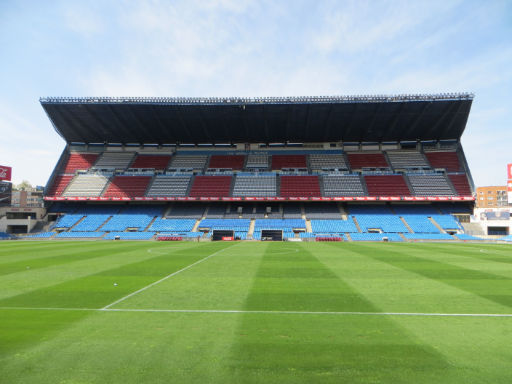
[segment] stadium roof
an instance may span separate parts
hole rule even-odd
[[[372,142],[430,140],[459,140],[464,131],[474,95],[468,93],[456,94],[373,96],[234,98],[105,98],[101,97],[75,98],[48,97],[39,99],[57,132],[69,143],[133,143],[148,144],[257,142],[262,143],[287,142]]]

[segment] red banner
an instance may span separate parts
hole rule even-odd
[[[43,200],[50,201],[61,201],[65,200],[72,201],[137,201],[223,201],[311,201],[402,201],[400,200],[409,201],[472,201],[476,199],[471,196],[455,196],[451,197],[443,196],[430,196],[426,197],[418,196],[365,196],[349,197],[345,196],[341,197],[243,197],[202,197],[198,198],[194,197],[136,197],[132,198],[126,197],[114,197],[110,198],[104,197],[64,197],[46,196]],[[508,185],[512,191],[512,180]]]
[[[0,181],[11,181],[12,172],[12,168],[7,166],[4,166],[0,165]]]

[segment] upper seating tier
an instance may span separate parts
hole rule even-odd
[[[320,188],[317,176],[281,176],[280,196],[287,197],[306,197],[311,196],[316,197],[321,196]]]
[[[209,157],[206,155],[183,154],[177,153],[172,159],[168,169],[186,169],[203,170]]]
[[[78,170],[86,170],[90,168],[94,164],[97,159],[99,155],[97,154],[75,153],[70,153],[69,157],[61,173],[68,174],[74,174]]]
[[[364,187],[362,183],[360,175],[353,175],[333,174],[331,175],[325,175],[322,177],[324,193],[324,196],[364,196],[365,194]]]
[[[235,179],[235,182],[233,192],[233,196],[265,197],[270,196],[276,196],[277,192],[276,175],[268,176],[242,176],[238,175]]]
[[[454,194],[451,187],[448,182],[444,174],[408,174],[407,177],[409,181],[413,191],[414,195],[419,196],[453,196]]]
[[[290,168],[291,169],[300,169],[307,168],[307,164],[306,155],[272,155],[272,169],[277,170]]]
[[[136,153],[130,152],[104,152],[100,157],[94,166],[95,169],[113,169],[122,170],[126,169],[131,162],[135,154]]]
[[[348,156],[349,162],[352,169],[373,168],[389,168],[389,165],[386,160],[385,156],[381,153],[349,153]]]
[[[311,168],[312,170],[333,169],[347,170],[348,166],[343,154],[312,154],[309,156]]]
[[[215,169],[227,169],[240,170],[244,167],[245,156],[241,155],[212,155],[209,164],[208,168]]]
[[[247,159],[246,168],[251,169],[267,169],[268,167],[268,155],[266,154],[257,153],[255,154],[248,154]]]
[[[61,196],[64,191],[70,182],[73,178],[73,176],[69,175],[65,176],[56,176],[47,194],[47,196]]]
[[[458,174],[456,175],[449,175],[450,180],[456,191],[459,196],[471,196],[472,194],[470,186],[466,174]]]
[[[103,175],[97,174],[77,174],[71,182],[66,190],[62,195],[65,197],[96,197],[100,196],[105,187],[108,182],[109,178]]]
[[[460,162],[457,153],[453,151],[447,152],[427,152],[426,155],[433,169],[434,168],[440,168],[445,169],[449,172],[458,172],[462,170]]]
[[[186,196],[191,177],[190,175],[172,176],[163,175],[161,176],[156,176],[154,180],[147,193],[147,197],[175,197]]]
[[[140,197],[144,196],[148,186],[152,178],[151,176],[116,176],[108,186],[107,190],[104,194],[104,197],[117,198],[125,198],[123,197],[131,198]]]
[[[365,175],[364,177],[367,187],[369,196],[410,196],[410,192],[408,187],[402,175],[393,175],[373,176]]]
[[[134,161],[130,166],[130,168],[135,169],[147,169],[164,170],[166,169],[171,157],[170,155],[138,155]]]
[[[226,197],[230,195],[230,191],[232,176],[196,176],[193,182],[190,193],[189,195],[193,197]]]
[[[425,157],[421,152],[415,151],[388,151],[387,154],[392,167],[395,169],[404,169],[419,168],[423,169],[426,168],[430,168],[429,164]]]

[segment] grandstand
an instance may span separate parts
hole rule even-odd
[[[333,238],[346,241],[365,241],[470,240],[459,221],[460,215],[470,213],[474,200],[474,187],[460,140],[464,131],[472,101],[471,94],[415,95],[408,96],[202,99],[186,98],[46,98],[40,100],[54,126],[67,144],[46,186],[45,197],[50,212],[61,217],[49,231],[34,235],[41,238],[155,239],[159,237],[201,239],[222,238],[311,240]],[[137,111],[138,120],[116,118],[127,111]]]

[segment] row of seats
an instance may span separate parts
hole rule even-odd
[[[342,220],[337,204],[310,204],[304,204],[304,211],[310,219],[311,228],[310,237],[339,236],[347,233],[355,234],[354,240],[367,240],[378,235],[373,233],[367,236],[359,236],[360,231],[365,234],[379,230],[382,236],[390,237],[389,234],[402,234],[409,240],[448,240],[453,238],[449,235],[442,233],[440,229],[460,231],[463,227],[449,214],[439,214],[439,208],[450,211],[459,210],[449,204],[431,205],[385,205],[381,204],[363,205],[350,205],[345,208],[349,215],[347,220]],[[196,209],[195,214],[202,216],[206,207],[198,204],[175,204],[170,211],[163,205],[125,205],[119,213],[120,207],[113,205],[79,205],[71,212],[60,218],[54,228],[69,228],[68,234],[60,236],[69,238],[92,237],[91,232],[102,233],[108,232],[113,233],[132,231],[149,233],[164,232],[175,235],[196,233],[196,237],[202,235],[192,231],[197,221],[196,218],[178,217],[184,213]],[[242,233],[241,238],[245,238],[252,221],[248,219],[228,219],[227,204],[219,204],[210,206],[207,211],[225,218],[206,218],[199,223],[198,228],[206,228],[210,230],[228,230]],[[289,235],[295,229],[306,230],[306,222],[301,218],[301,208],[299,204],[283,204],[283,211],[298,215],[296,219],[255,219],[254,230],[257,238],[262,230],[280,230]],[[40,237],[52,237],[53,233],[49,232],[40,235]],[[245,208],[254,211],[255,206],[246,204]],[[134,234],[129,236],[142,239],[146,236]],[[331,214],[336,219],[325,219]],[[165,210],[168,217],[161,217]],[[465,240],[474,240],[466,236]],[[170,217],[171,211],[176,216]]]
[[[383,241],[385,237],[388,241],[397,242],[402,242],[403,238],[399,234],[395,233],[350,233],[350,237],[352,241]]]
[[[86,170],[92,167],[92,166],[96,161],[99,155],[98,154],[78,153],[71,153],[68,158],[61,173],[66,174],[74,174],[78,170]]]
[[[97,197],[101,195],[110,179],[102,174],[79,174],[71,181],[69,185],[66,189],[62,194],[62,196],[67,197],[81,197]]]
[[[60,172],[64,174],[74,174],[77,170],[100,169],[153,169],[157,170],[174,169],[188,169],[203,170],[208,168],[215,169],[227,169],[240,170],[244,168],[249,169],[269,169],[269,162],[272,170],[276,170],[293,168],[298,169],[309,168],[313,170],[332,169],[346,170],[351,169],[356,170],[366,168],[423,169],[434,168],[443,168],[450,172],[458,172],[462,170],[457,151],[439,151],[423,153],[415,150],[401,150],[372,153],[351,152],[346,155],[342,153],[322,154],[283,154],[255,153],[235,155],[218,155],[213,153],[209,156],[205,154],[183,153],[178,152],[174,156],[168,155],[137,154],[133,152],[105,152],[101,154],[91,153],[70,153]]]
[[[155,177],[147,194],[148,197],[179,197],[186,196],[188,191],[189,186],[192,176],[190,175],[172,176],[163,175]]]
[[[331,174],[320,176],[299,176],[283,175],[278,177],[272,173],[264,173],[259,175],[249,174],[241,174],[234,176],[220,176],[204,175],[193,177],[189,174],[146,176],[116,176],[111,179],[101,174],[80,174],[76,176],[57,176],[47,195],[52,196],[77,197],[126,197],[130,198],[146,196],[151,197],[181,197],[185,196],[202,197],[223,197],[227,196],[250,197],[270,197],[274,196],[293,197],[342,196],[446,196],[462,195],[467,196],[472,194],[466,174],[449,174],[449,180],[456,192],[452,189],[445,174],[424,174],[412,173],[405,175],[377,175]]]
[[[365,174],[364,178],[369,196],[410,196],[411,194],[403,176],[399,175],[377,176],[366,176]]]

